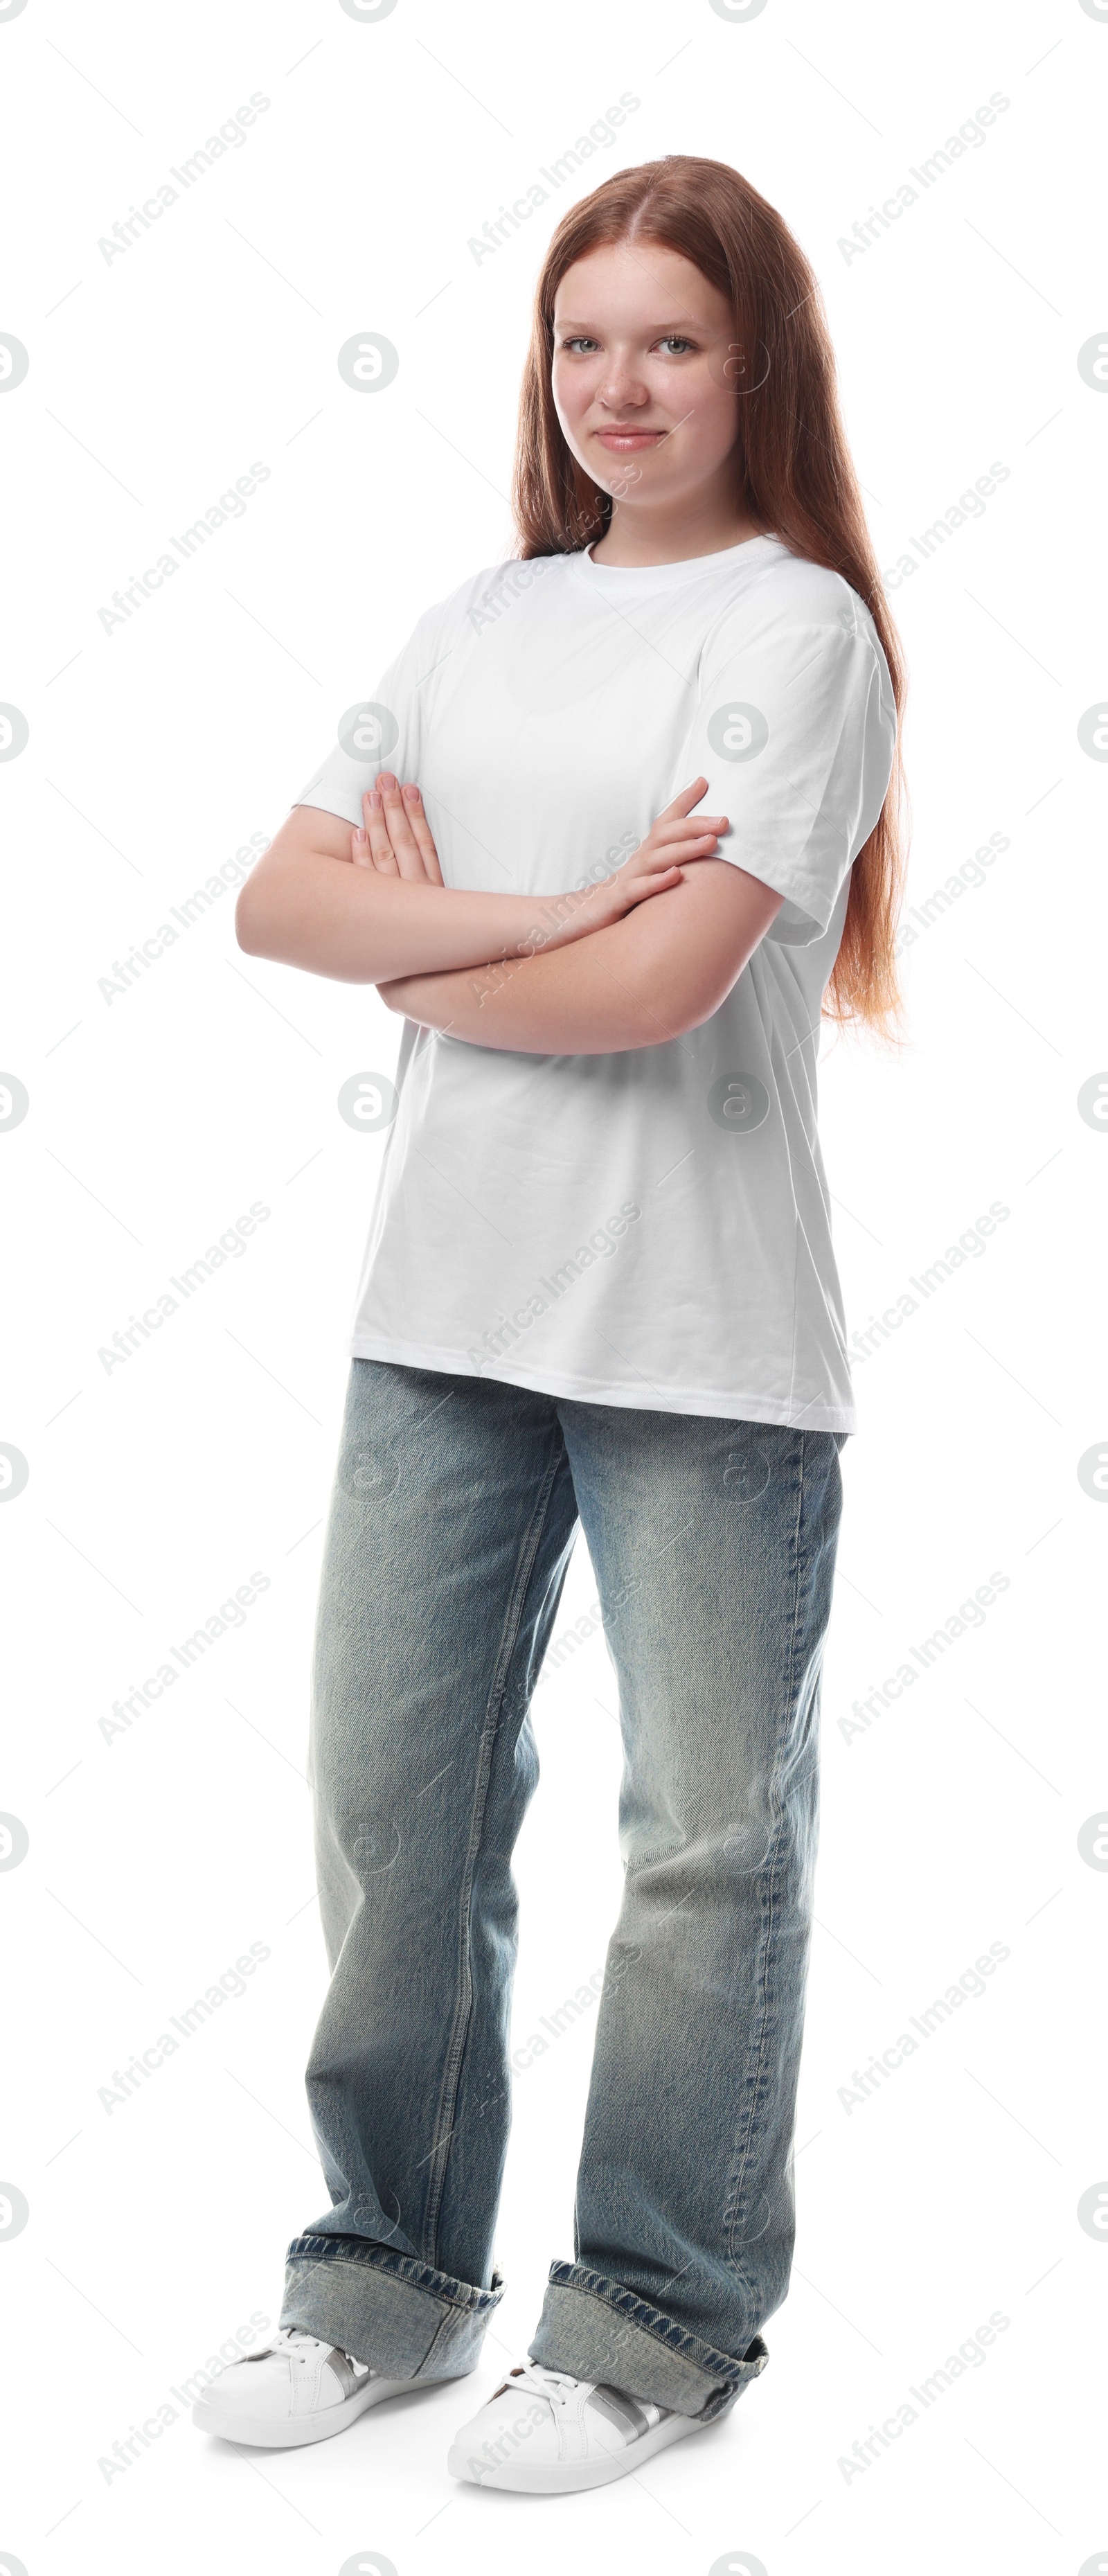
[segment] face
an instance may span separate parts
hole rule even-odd
[[[595,482],[630,507],[637,503],[667,507],[705,498],[705,487],[734,488],[730,457],[738,430],[735,377],[741,363],[731,302],[683,255],[651,240],[599,247],[571,266],[556,294],[552,386],[558,418],[570,449]]]

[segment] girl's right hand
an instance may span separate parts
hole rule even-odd
[[[613,876],[600,882],[580,898],[581,913],[574,912],[574,932],[610,925],[647,898],[676,886],[682,881],[685,866],[695,861],[718,856],[718,837],[730,827],[727,815],[693,815],[689,810],[705,792],[709,781],[702,775],[681,792],[657,819],[640,845]]]
[[[656,820],[640,845],[611,877],[560,894],[534,897],[531,922],[516,953],[526,956],[570,945],[597,930],[615,925],[643,901],[679,886],[689,863],[718,856],[718,837],[730,827],[727,815],[693,816],[689,810],[705,792],[709,781],[701,775],[682,791]]]

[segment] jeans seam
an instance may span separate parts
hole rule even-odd
[[[739,2270],[735,2239],[752,2140],[768,2038],[768,1973],[773,1930],[777,1864],[785,1820],[784,1804],[780,1796],[780,1750],[778,1746],[772,1773],[771,1795],[779,1802],[779,1813],[766,1864],[759,1946],[759,2028],[757,2061],[752,2082],[745,2140],[738,2168],[728,2192],[730,2207],[726,2220],[728,2260]],[[785,1709],[791,1711],[793,1703],[800,1594],[800,1540],[804,1495],[805,1431],[799,1430],[800,1453],[793,1541],[792,1621],[788,1652]]]
[[[560,1461],[557,1449],[535,1502],[531,1523],[520,1554],[515,1584],[506,1613],[502,1643],[490,1690],[471,1816],[470,1838],[459,1903],[459,1999],[445,2061],[435,2126],[437,2135],[449,2110],[450,2122],[439,2148],[432,2150],[439,2167],[429,2191],[423,2240],[433,2249],[430,2261],[437,2255],[437,2229],[448,2169],[448,2152],[473,2007],[471,1908],[473,1878],[483,1830],[488,1788],[507,1679],[518,1638],[520,1620]]]
[[[335,2238],[314,2238],[309,2234],[293,2241],[286,2255],[287,2266],[378,2272],[458,2314],[482,2315],[499,2304],[499,2293],[483,2290],[468,2284],[458,2284],[463,2295],[457,2296],[444,2285],[450,2278],[433,2265],[396,2255],[391,2248],[347,2245]],[[436,2274],[435,2280],[413,2279],[411,2275],[419,2271]]]
[[[698,2359],[692,2347],[701,2340],[656,2309],[652,2315],[631,2315],[628,2321],[636,2330],[648,2335],[675,2358],[685,2362],[703,2377],[711,2379],[717,2373]],[[617,2316],[626,2316],[625,2300],[637,2310],[649,2309],[651,2304],[640,2299],[637,2293],[624,2291],[619,2284],[576,2280],[552,2284],[593,2299]],[[719,2353],[716,2357],[727,2373],[747,2367],[742,2358]],[[715,2347],[701,2345],[715,2354]],[[589,2268],[575,2264],[577,2270]]]

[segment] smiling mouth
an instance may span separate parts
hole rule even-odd
[[[621,427],[617,425],[598,430],[593,434],[606,446],[621,449],[656,444],[669,433],[656,428],[645,429],[632,425]]]

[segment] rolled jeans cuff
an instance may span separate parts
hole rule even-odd
[[[751,2380],[762,2373],[770,2356],[761,2335],[755,2337],[741,2358],[725,2354],[684,2330],[649,2303],[580,2263],[552,2263],[539,2327],[528,2356],[542,2366],[616,2388],[643,2401],[708,2421],[730,2410]]]
[[[354,2355],[387,2378],[443,2380],[470,2373],[477,2362],[489,2320],[503,2293],[503,2278],[495,2271],[488,2291],[458,2281],[421,2262],[365,2240],[309,2234],[293,2240],[287,2251],[285,2292],[279,2321],[282,2326],[297,2326]]]

